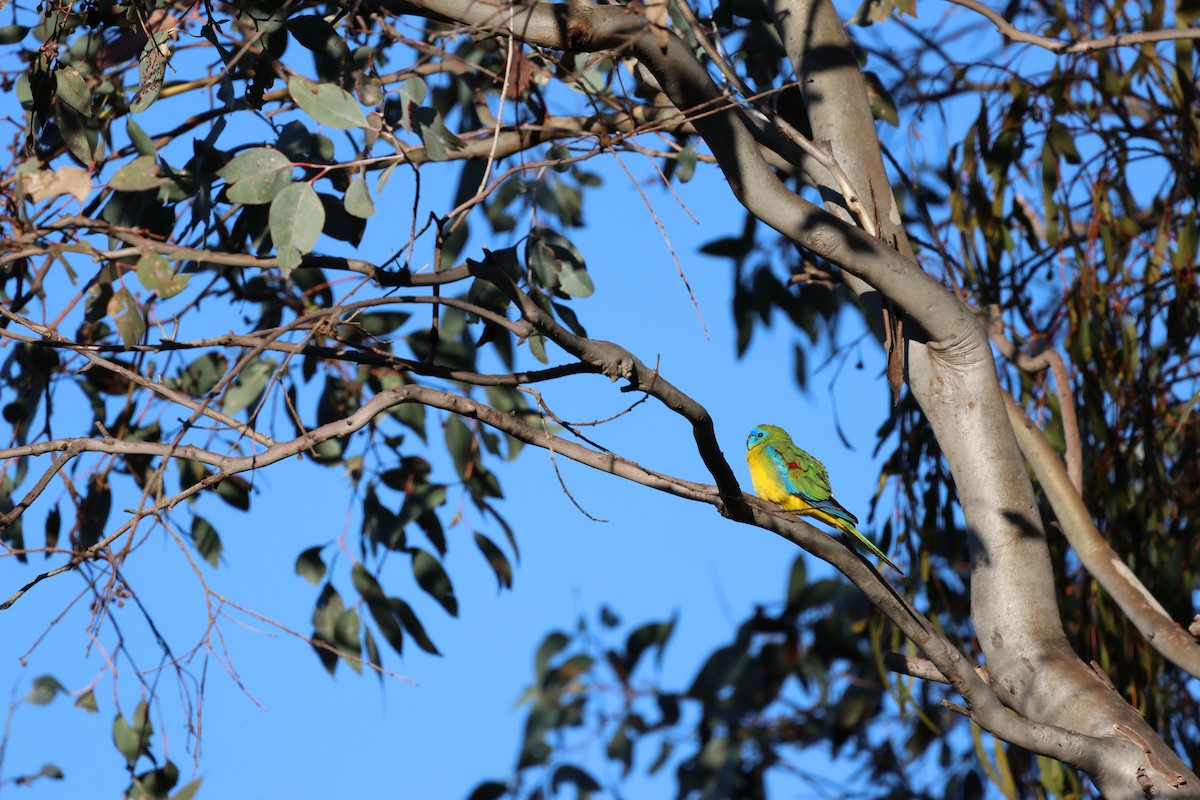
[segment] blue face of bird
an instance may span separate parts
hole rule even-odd
[[[746,443],[747,449],[751,449],[756,445],[760,443],[767,438],[768,433],[760,427],[756,427],[750,432]]]

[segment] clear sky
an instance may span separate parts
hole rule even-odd
[[[678,614],[680,622],[663,667],[664,684],[685,688],[704,657],[728,638],[756,604],[778,602],[797,549],[770,534],[726,521],[710,507],[691,504],[559,459],[563,479],[577,502],[604,523],[587,520],[562,491],[547,452],[528,447],[514,464],[493,464],[506,494],[501,509],[516,531],[522,554],[513,592],[497,593],[494,578],[475,547],[466,523],[450,529],[447,567],[460,602],[460,619],[451,619],[413,584],[406,562],[394,560],[384,583],[411,601],[444,657],[430,657],[409,646],[402,661],[386,650],[384,664],[413,682],[354,675],[343,663],[331,680],[307,644],[242,614],[220,622],[223,639],[207,665],[198,766],[183,721],[176,675],[162,672],[153,751],[205,780],[200,797],[371,796],[460,799],[480,780],[507,777],[515,762],[524,712],[513,703],[531,679],[534,651],[544,635],[610,605],[628,627]],[[715,168],[701,166],[694,181],[677,189],[699,224],[691,222],[661,184],[643,184],[682,262],[709,331],[705,333],[658,230],[624,172],[600,158],[587,167],[604,175],[606,186],[585,201],[586,230],[571,233],[586,257],[598,291],[573,305],[591,336],[620,342],[689,394],[709,408],[726,455],[749,489],[743,454],[746,434],[758,422],[778,423],[827,464],[838,499],[863,519],[876,486],[875,433],[889,401],[878,345],[866,340],[832,386],[832,365],[810,378],[811,393],[802,395],[793,379],[792,345],[801,339],[781,317],[769,334],[760,330],[747,357],[736,361],[730,305],[732,277],[729,261],[697,254],[701,243],[740,231],[742,214]],[[45,708],[21,703],[10,719],[2,777],[36,772],[45,761],[59,765],[67,779],[4,792],[50,799],[117,795],[129,782],[110,735],[117,706],[130,715],[139,695],[130,664],[122,659],[116,688],[103,666],[118,634],[109,626],[91,643],[87,598],[58,616],[86,586],[73,572],[41,584],[1,617],[0,687],[19,699],[38,675],[52,673],[72,692],[95,681],[100,713],[86,714],[61,697]],[[358,531],[360,520],[342,470],[287,461],[255,475],[252,510],[245,515],[208,496],[197,509],[219,529],[225,548],[221,568],[202,567],[206,583],[229,599],[306,634],[318,590],[293,573],[299,551]],[[125,575],[177,654],[199,642],[205,623],[202,592],[176,543],[156,529],[128,562]],[[654,469],[709,483],[684,420],[651,401],[594,433],[609,449]],[[607,417],[637,399],[595,375],[539,387],[560,417],[578,420]],[[403,181],[393,180],[360,252],[371,261],[385,261],[397,239],[388,214],[408,223],[412,200]],[[137,610],[128,602],[114,616],[143,671],[157,667],[157,651]],[[0,561],[0,586],[5,596],[45,566],[36,556],[28,567]],[[816,751],[799,766],[836,784],[847,768]],[[453,469],[440,454],[439,414],[430,413],[434,480],[453,482]],[[579,762],[603,780],[619,777],[597,752],[579,754]],[[669,783],[634,781],[626,797],[663,797]],[[26,518],[26,539],[37,546],[47,506],[39,505]],[[211,315],[205,323],[218,332],[241,327],[237,308],[226,319]],[[334,573],[345,598],[353,598],[344,557]],[[812,788],[792,781],[787,797],[815,796]],[[466,521],[502,539],[496,526],[468,514]],[[626,161],[641,179],[654,174],[628,155]],[[852,450],[835,433],[833,402]],[[823,349],[810,348],[811,368],[825,361]],[[117,496],[110,528],[130,499]],[[241,686],[218,663],[227,653]],[[204,667],[199,655],[187,669],[198,680]],[[317,248],[340,253],[345,248],[324,238]],[[810,558],[810,572],[825,576],[827,569]],[[642,768],[656,754],[638,751]]]

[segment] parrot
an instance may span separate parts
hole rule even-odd
[[[857,519],[833,498],[826,468],[821,462],[794,444],[787,432],[780,427],[763,424],[754,427],[747,438],[747,460],[756,494],[762,499],[779,504],[786,510],[794,512],[801,516],[811,516],[853,537],[900,574],[904,575],[891,560],[856,527]]]

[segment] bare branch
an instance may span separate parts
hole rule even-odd
[[[1057,40],[1030,33],[1019,29],[997,12],[978,0],[947,0],[952,3],[969,9],[981,15],[994,24],[998,32],[1015,42],[1032,44],[1058,54],[1083,53],[1123,46],[1129,46],[1166,41],[1200,39],[1200,29],[1194,28],[1135,32],[1073,42]]]
[[[1082,449],[1073,394],[1070,385],[1069,374],[1064,360],[1055,348],[1048,346],[1039,356],[1032,356],[1019,352],[1016,346],[1004,333],[1004,324],[997,306],[992,306],[988,320],[981,319],[988,331],[990,339],[1004,357],[1016,364],[1018,368],[1032,373],[1044,370],[1049,367],[1054,378],[1055,390],[1059,405],[1066,448],[1065,455],[1068,475],[1077,493],[1082,495]]]

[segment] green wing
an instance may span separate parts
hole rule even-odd
[[[823,464],[817,459],[790,442],[769,445],[772,455],[786,472],[784,483],[788,491],[805,501],[817,510],[848,523],[852,527],[857,524],[857,519],[833,498],[827,471]]]

